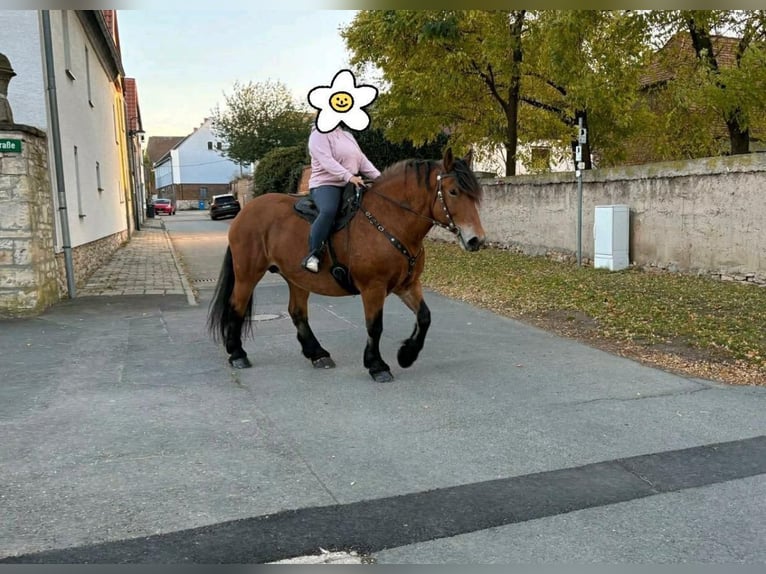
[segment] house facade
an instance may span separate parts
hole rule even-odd
[[[574,160],[571,149],[565,148],[552,141],[540,141],[533,144],[520,144],[517,150],[516,175],[524,175],[544,173],[574,171]],[[477,146],[473,165],[474,170],[484,177],[505,176],[506,162],[506,153],[504,147],[500,146],[494,149]]]
[[[167,151],[153,166],[154,178],[157,197],[174,199],[178,209],[198,209],[201,203],[206,206],[214,195],[232,192],[232,182],[244,176],[251,175],[251,166],[239,164],[224,156],[224,142],[217,138],[212,128],[212,119],[206,118],[201,125]]]
[[[13,253],[0,258],[0,275],[12,278],[0,281],[0,312],[40,308],[51,303],[50,287],[41,288],[41,283],[49,284],[51,272],[57,274],[58,297],[75,297],[77,288],[126,241],[139,222],[139,212],[134,197],[130,164],[123,67],[121,62],[116,12],[112,11],[90,10],[0,10],[0,46],[15,73],[8,84],[7,98],[13,113],[13,125],[2,126],[10,133],[21,133],[21,151],[15,158],[3,153],[0,162],[0,210],[5,214],[0,223],[0,248]],[[50,229],[50,246],[56,269],[41,273],[34,258],[47,259],[46,247],[24,244],[25,232],[33,243]],[[48,292],[46,297],[35,299],[35,291]],[[43,149],[44,157],[32,157],[36,149]],[[32,171],[37,179],[28,180]],[[49,71],[55,80],[49,82]]]

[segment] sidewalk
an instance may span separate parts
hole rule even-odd
[[[180,261],[162,221],[158,218],[147,219],[126,244],[115,252],[111,260],[95,272],[78,292],[78,296],[164,295],[185,295],[190,305],[197,305],[195,297],[181,265]]]

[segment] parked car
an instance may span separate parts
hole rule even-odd
[[[159,198],[153,202],[155,214],[165,213],[167,215],[176,215],[176,208],[171,199]]]
[[[209,212],[211,220],[216,220],[223,217],[230,216],[236,216],[239,212],[241,208],[239,201],[231,194],[222,194],[220,195],[214,195],[210,204]]]

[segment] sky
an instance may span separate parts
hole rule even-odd
[[[197,10],[141,10],[117,10],[123,64],[126,76],[136,78],[142,120],[147,139],[152,136],[185,136],[201,125],[217,105],[225,106],[224,94],[231,94],[236,83],[280,81],[294,94],[297,102],[308,105],[307,94],[314,86],[329,85],[337,72],[349,66],[349,56],[338,30],[352,21],[355,10],[303,10],[295,9],[273,10],[241,9]]]

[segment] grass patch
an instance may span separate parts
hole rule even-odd
[[[463,252],[454,244],[435,241],[426,241],[427,262],[422,278],[424,285],[440,293],[478,305],[508,316],[550,324],[562,332],[585,338],[686,355],[698,361],[743,365],[754,373],[760,384],[766,383],[766,288],[723,282],[704,277],[669,273],[655,273],[632,269],[615,272],[555,262],[542,257],[530,257],[499,249],[486,249],[470,254]]]

